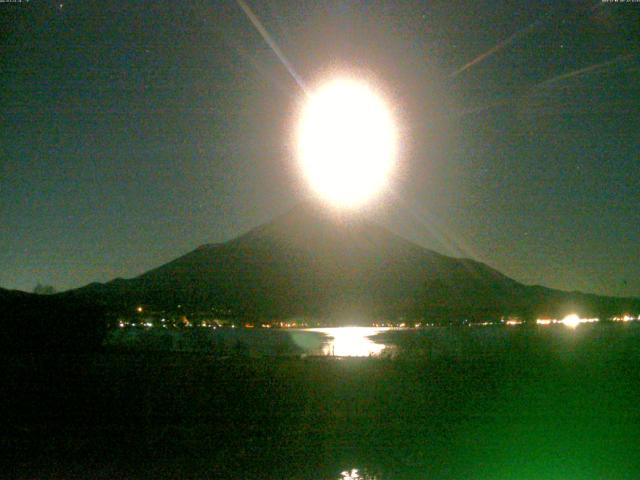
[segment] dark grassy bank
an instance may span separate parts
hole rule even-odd
[[[462,341],[463,355],[423,355],[428,336],[409,336],[400,340],[404,354],[392,359],[364,359],[220,358],[201,354],[121,353],[114,352],[43,355],[14,354],[3,358],[4,374],[0,408],[7,415],[0,435],[4,478],[206,478],[339,479],[341,471],[355,468],[381,479],[493,479],[636,478],[640,470],[640,371],[637,336],[628,329],[589,328],[574,332],[576,338],[552,337],[522,329],[503,339],[503,348],[493,348],[491,356],[481,352],[467,339]]]

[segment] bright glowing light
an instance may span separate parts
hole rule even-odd
[[[572,328],[576,328],[579,324],[584,323],[592,323],[600,321],[598,318],[580,318],[577,314],[568,315],[560,321],[564,325]]]
[[[337,206],[356,207],[361,205],[386,186],[394,164],[396,153],[396,135],[394,123],[389,111],[380,97],[366,85],[352,80],[338,79],[325,84],[308,97],[308,101],[303,110],[298,130],[298,155],[304,174],[317,194]]]
[[[364,478],[359,475],[359,473],[358,469],[352,469],[349,471],[345,471],[341,472],[342,479],[340,480],[358,480]]]
[[[307,329],[307,331],[318,332],[323,333],[330,337],[328,342],[323,349],[323,355],[361,357],[374,356],[378,355],[385,349],[385,345],[374,342],[369,337],[381,332],[388,330],[388,328],[348,327],[340,327],[338,328],[315,328]]]
[[[562,323],[566,326],[573,328],[577,327],[581,322],[580,317],[574,313],[563,318]]]

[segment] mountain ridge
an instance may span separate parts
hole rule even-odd
[[[171,312],[180,305],[191,310],[224,309],[238,317],[255,318],[316,317],[332,319],[338,322],[356,319],[386,318],[487,319],[505,316],[532,318],[539,316],[558,316],[575,311],[585,315],[618,315],[623,308],[640,310],[640,300],[561,291],[541,286],[527,286],[478,261],[446,256],[411,242],[356,213],[325,209],[316,204],[304,203],[264,224],[258,226],[237,237],[222,243],[204,244],[181,256],[131,279],[116,279],[103,284],[93,284],[58,295],[66,297],[91,298],[115,310],[129,311],[140,303]]]

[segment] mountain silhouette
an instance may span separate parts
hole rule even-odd
[[[574,311],[584,315],[616,315],[627,309],[638,310],[640,300],[564,292],[537,286],[526,286],[477,261],[448,257],[414,244],[367,220],[358,213],[334,211],[313,203],[304,203],[271,221],[225,243],[204,245],[168,263],[132,279],[119,279],[103,284],[97,283],[58,295],[95,302],[114,310],[131,311],[140,304],[163,310],[222,311],[239,318],[277,319],[298,317],[330,319],[338,323],[367,322],[375,318],[429,320],[493,319],[514,315],[529,319],[539,316],[560,316]]]

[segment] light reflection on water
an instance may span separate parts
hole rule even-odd
[[[375,342],[372,337],[390,329],[385,327],[340,327],[336,328],[314,328],[306,329],[303,331],[321,333],[325,335],[326,339],[321,349],[321,354],[332,356],[363,357],[377,356],[386,348],[385,344]]]
[[[361,473],[358,469],[352,467],[352,469],[341,472],[341,477],[337,480],[377,480],[377,477],[374,475],[369,475],[365,473]]]

